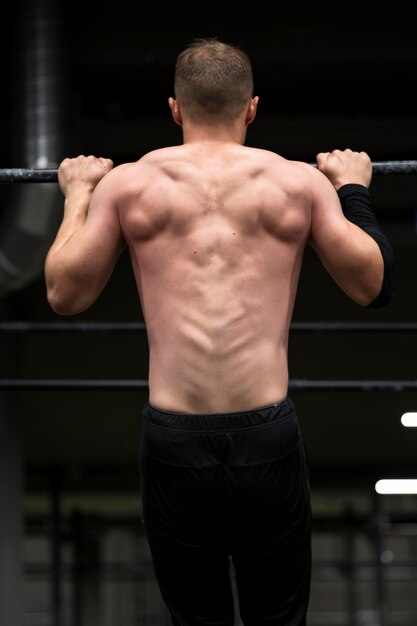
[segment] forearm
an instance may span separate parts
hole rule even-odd
[[[67,194],[65,198],[63,219],[51,249],[55,251],[60,249],[72,236],[76,232],[80,230],[84,225],[87,218],[88,207],[93,190],[84,187]]]
[[[45,264],[45,277],[49,301],[54,309],[58,301],[74,299],[74,294],[79,291],[78,278],[82,268],[78,266],[80,259],[77,255],[77,236],[85,226],[90,198],[93,191],[81,187],[66,195],[64,207],[64,213],[62,222],[55,239],[48,253]]]
[[[108,241],[105,236],[93,239],[92,234],[95,229],[87,226],[87,219],[89,203],[92,195],[92,190],[81,186],[66,195],[63,220],[55,239],[48,253],[45,264],[45,278],[47,290],[47,299],[53,309],[61,315],[71,315],[83,312],[96,300],[113,269],[116,259],[102,265],[101,261],[110,256]]]
[[[372,209],[371,202],[368,189],[364,186],[359,184],[346,184],[338,189],[338,193],[339,197],[345,217],[365,232],[377,243],[383,262],[383,275],[378,294],[367,306],[375,308],[384,306],[390,302],[394,292],[394,255],[392,247],[388,239],[384,233]]]

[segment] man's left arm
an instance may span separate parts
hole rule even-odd
[[[383,260],[384,266],[383,278],[381,288],[377,297],[366,306],[373,308],[378,308],[387,305],[392,299],[394,292],[394,252],[391,244],[381,227],[373,209],[370,196],[369,191],[366,187],[359,184],[344,184],[337,191],[344,215],[351,222],[355,224],[370,236],[377,243]]]
[[[385,234],[373,210],[369,191],[372,175],[372,164],[368,155],[364,152],[353,152],[350,148],[343,151],[337,150],[317,155],[318,169],[323,172],[336,189],[344,216],[350,222],[354,224],[375,241],[379,249],[383,264],[383,274],[379,294],[366,306],[374,308],[383,307],[391,301],[394,293],[394,270],[395,262],[394,253],[391,243]]]
[[[45,261],[45,275],[48,302],[59,315],[71,315],[83,312],[95,302],[109,279],[123,247],[123,240],[115,200],[114,173],[109,174],[113,166],[112,160],[81,156],[73,159],[65,159],[61,164],[59,170],[59,181],[65,200],[63,220]]]

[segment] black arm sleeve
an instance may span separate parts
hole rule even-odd
[[[369,190],[365,186],[357,184],[345,184],[338,190],[338,194],[345,217],[351,222],[355,224],[375,240],[379,247],[384,261],[384,273],[382,286],[379,295],[367,306],[375,308],[387,305],[390,301],[394,293],[394,253],[391,244],[383,232],[372,208]]]

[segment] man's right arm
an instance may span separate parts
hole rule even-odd
[[[47,298],[52,308],[60,315],[73,315],[83,312],[95,302],[111,275],[123,245],[122,235],[114,198],[116,186],[112,181],[112,161],[102,158],[80,156],[62,161],[59,170],[59,182],[65,197],[64,216],[56,237],[47,255],[45,263],[45,278],[47,289]]]
[[[368,188],[372,174],[372,165],[367,153],[335,150],[331,153],[320,153],[317,157],[318,168],[331,183],[321,180],[316,193],[312,211],[312,221],[311,236],[312,242],[323,264],[344,292],[361,306],[379,307],[388,304],[393,294],[394,257],[391,244],[383,232],[372,209]]]

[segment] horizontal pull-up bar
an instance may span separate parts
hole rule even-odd
[[[7,168],[3,169],[0,169],[0,183],[53,183],[58,182],[58,169],[41,169],[19,168]]]
[[[93,321],[75,322],[60,321],[44,322],[42,321],[0,321],[0,333],[21,334],[38,333],[134,333],[146,331],[146,326],[144,322],[107,322]],[[291,332],[298,332],[307,333],[311,332],[324,333],[368,333],[389,332],[410,333],[417,332],[417,322],[370,322],[316,321],[293,321],[290,327]]]
[[[148,389],[148,380],[119,379],[0,379],[0,389],[7,390],[95,390],[144,390]],[[398,392],[409,391],[417,391],[417,380],[321,380],[289,379],[289,391],[368,391]]]
[[[0,183],[54,183],[58,181],[58,169],[42,169],[20,168],[4,168],[0,170]],[[373,174],[379,175],[396,174],[413,174],[417,173],[417,160],[393,160],[391,161],[378,161],[372,163]],[[311,163],[312,166],[316,167],[316,163]]]

